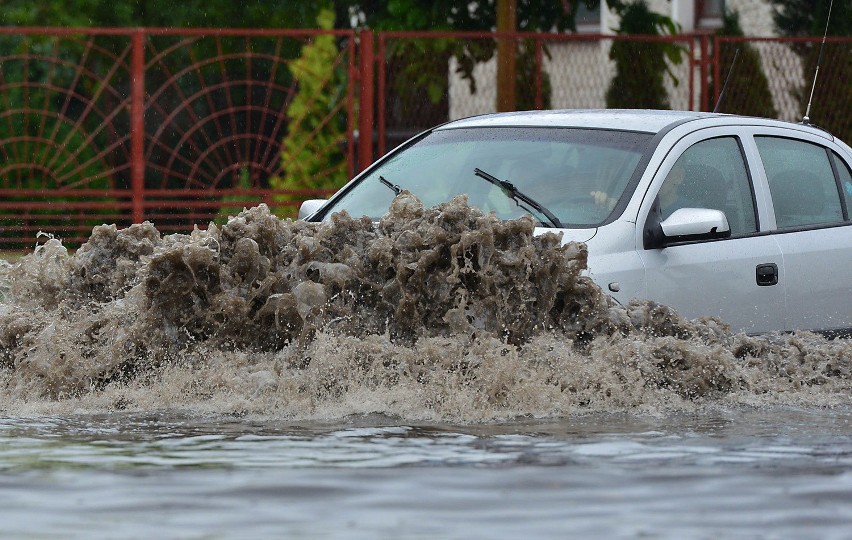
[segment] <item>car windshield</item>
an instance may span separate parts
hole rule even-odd
[[[432,206],[466,193],[470,205],[495,214],[501,219],[514,219],[530,213],[542,226],[593,227],[605,221],[621,198],[652,134],[622,131],[558,128],[501,127],[497,128],[463,128],[436,130],[385,160],[354,184],[323,213],[324,217],[344,209],[353,217],[368,216],[376,220],[385,214],[398,190],[409,190],[427,206]],[[486,180],[478,171],[502,182]]]

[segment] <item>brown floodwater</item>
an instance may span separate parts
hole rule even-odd
[[[247,210],[224,225],[186,235],[162,235],[150,222],[120,230],[108,225],[94,228],[89,242],[72,254],[55,238],[13,263],[0,263],[0,537],[209,538],[278,537],[341,538],[510,538],[525,537],[698,538],[848,538],[852,517],[852,341],[802,333],[753,337],[733,333],[717,318],[686,320],[665,306],[644,301],[618,306],[585,276],[586,246],[535,233],[533,220],[499,221],[457,199],[430,209],[404,193],[378,225],[341,214],[322,224],[278,220],[264,205]]]

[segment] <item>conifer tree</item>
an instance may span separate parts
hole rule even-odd
[[[746,42],[731,42],[724,44],[717,53],[722,70],[718,83],[720,91],[727,79],[728,83],[723,99],[719,104],[718,112],[773,118],[777,118],[778,114],[774,105],[767,78],[763,70],[760,55],[752,45]],[[723,19],[723,27],[716,32],[719,36],[744,36],[739,20],[739,13],[731,11],[726,13]],[[714,88],[716,81],[711,79],[710,89]],[[736,64],[732,63],[736,55]],[[739,55],[735,53],[739,48]]]
[[[270,179],[272,188],[291,190],[318,189],[333,189],[341,186],[349,178],[344,149],[346,139],[345,74],[334,35],[319,35],[303,47],[299,58],[290,63],[290,69],[298,89],[292,101],[287,108],[288,130],[282,145],[282,176]],[[323,8],[317,17],[317,25],[324,30],[333,28],[334,12]],[[305,197],[284,195],[282,200],[299,200]],[[289,214],[294,214],[296,209],[291,209]]]

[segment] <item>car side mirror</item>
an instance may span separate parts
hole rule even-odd
[[[719,210],[703,208],[680,208],[659,224],[663,234],[664,245],[676,242],[689,241],[729,237],[731,233],[729,224],[724,213]]]
[[[327,201],[326,199],[311,199],[303,202],[300,206],[298,214],[298,219],[303,220],[317,212]]]

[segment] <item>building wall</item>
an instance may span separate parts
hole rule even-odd
[[[777,36],[772,18],[772,6],[765,0],[727,0],[726,4],[728,9],[738,12],[740,16],[740,23],[746,36],[759,37],[772,37]]]

